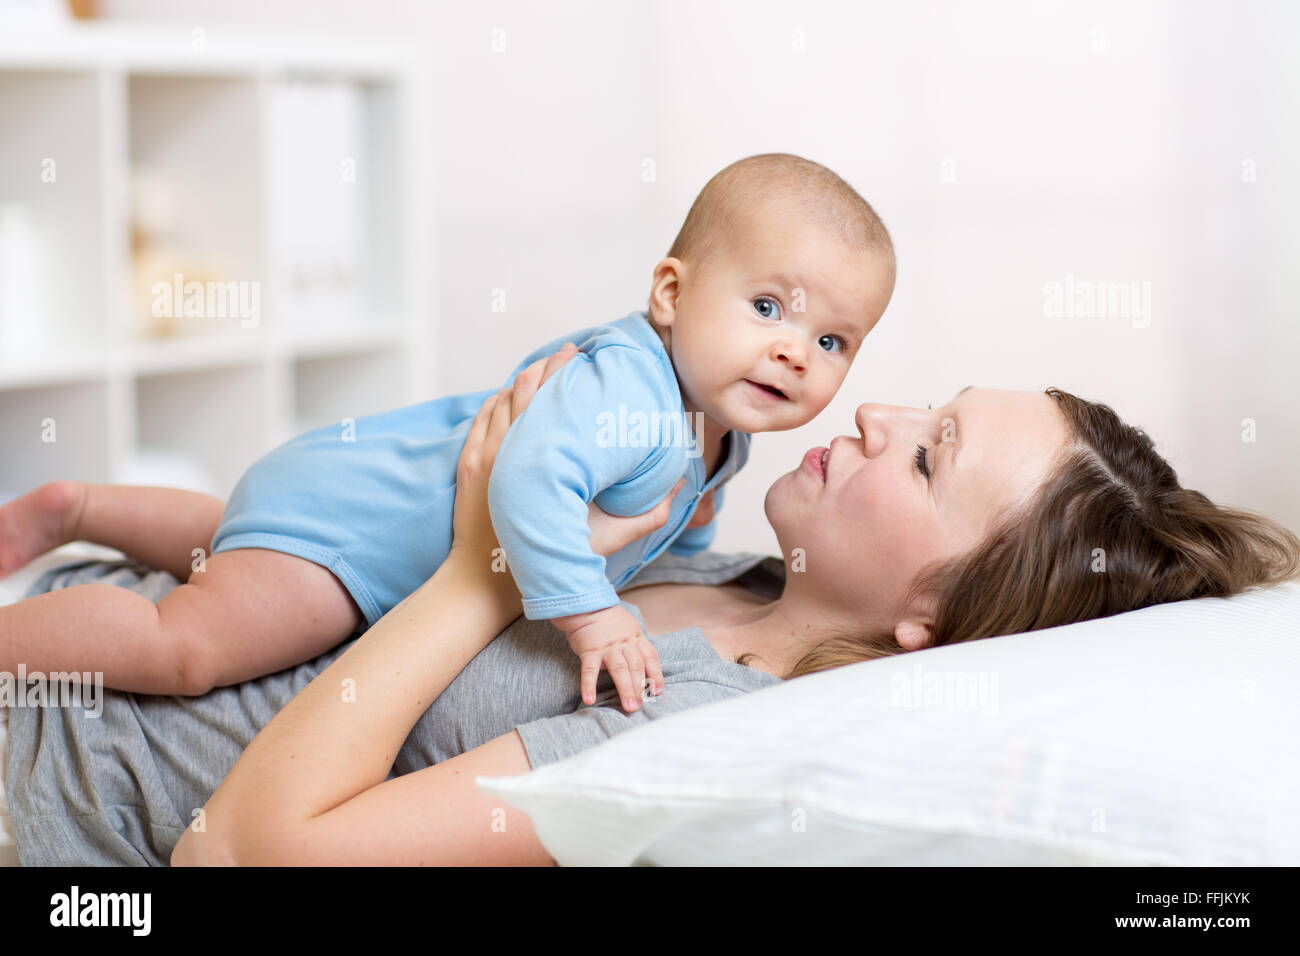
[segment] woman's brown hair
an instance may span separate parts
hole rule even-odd
[[[1125,424],[1111,408],[1053,388],[1047,390],[1063,414],[1073,439],[1036,495],[1026,506],[1009,515],[970,553],[926,571],[913,586],[911,596],[931,595],[937,603],[929,647],[1047,628],[1121,613],[1157,604],[1210,596],[1222,597],[1295,578],[1300,571],[1300,538],[1275,522],[1250,512],[1219,506],[1198,492],[1181,487],[1174,472],[1142,430]],[[903,652],[891,633],[834,635],[806,654],[785,677],[789,678]]]

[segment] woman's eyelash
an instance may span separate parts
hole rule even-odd
[[[918,443],[915,459],[917,469],[928,479],[931,475],[925,457],[927,450],[928,449]]]

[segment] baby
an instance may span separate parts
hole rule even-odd
[[[665,550],[688,556],[710,545],[725,483],[746,461],[751,433],[799,428],[825,409],[893,293],[895,262],[889,234],[869,205],[839,177],[816,163],[786,154],[765,154],[738,161],[715,175],[697,197],[668,255],[654,268],[648,310],[567,335],[532,352],[511,375],[572,341],[579,351],[539,390],[500,448],[489,484],[490,513],[503,553],[484,560],[503,560],[517,581],[527,618],[551,620],[582,659],[582,700],[593,703],[597,673],[617,650],[632,660],[643,633],[615,592]],[[457,460],[476,412],[495,389],[443,398],[310,431],[271,451],[247,469],[225,506],[208,496],[168,489],[52,482],[0,509],[0,576],[67,540],[99,541],[186,581],[155,604],[134,592],[104,584],[79,585],[0,608],[0,670],[102,671],[107,686],[140,693],[199,694],[309,660],[376,621],[430,577],[450,551]],[[586,522],[591,503],[616,516],[650,511],[684,478],[665,525],[605,559],[592,552]],[[618,686],[626,708],[639,707],[641,688]]]

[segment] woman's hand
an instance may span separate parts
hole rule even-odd
[[[628,544],[655,531],[668,521],[674,497],[686,482],[683,477],[658,504],[648,511],[632,516],[614,516],[604,511],[593,502],[589,506],[588,526],[590,546],[593,553],[606,557],[614,554]],[[688,527],[696,526],[694,519]]]
[[[504,572],[505,566],[491,521],[488,503],[488,484],[496,455],[512,422],[522,414],[542,384],[577,353],[576,346],[568,342],[560,351],[547,358],[535,361],[518,374],[510,388],[503,388],[485,401],[474,419],[457,465],[457,488],[453,514],[452,556],[459,560]]]

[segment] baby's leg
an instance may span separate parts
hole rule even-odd
[[[28,671],[101,672],[106,687],[141,693],[199,695],[211,689],[271,673],[315,657],[352,635],[363,619],[349,593],[330,571],[305,559],[265,549],[238,549],[209,556],[205,570],[196,573],[156,603],[130,590],[103,583],[83,584],[30,598],[0,609],[0,671],[14,672],[22,662]]]
[[[194,549],[201,548],[207,553],[225,507],[223,502],[212,496],[196,492],[160,487],[104,485],[56,480],[0,507],[0,578],[16,570],[38,556],[69,541],[84,540],[116,548],[150,567],[166,570],[182,582],[190,576]]]

